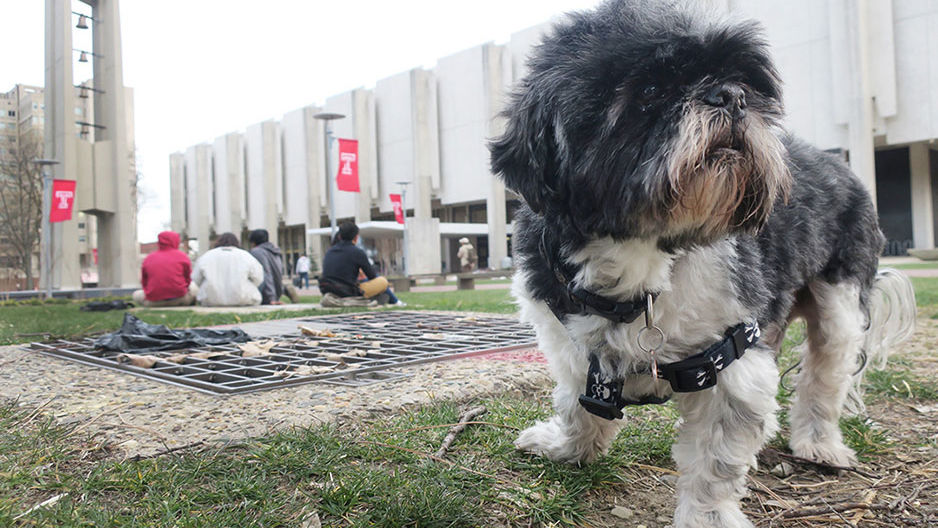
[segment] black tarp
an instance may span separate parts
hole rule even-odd
[[[80,311],[100,311],[119,310],[123,310],[134,307],[134,304],[130,302],[126,302],[122,300],[115,300],[113,301],[94,301],[86,303],[80,307]]]
[[[96,339],[94,343],[96,348],[127,353],[138,353],[181,349],[251,341],[250,336],[240,329],[219,330],[205,329],[183,329],[175,330],[162,325],[151,324],[143,322],[130,313],[125,313],[122,325],[118,331],[104,335]]]

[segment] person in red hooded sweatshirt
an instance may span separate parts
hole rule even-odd
[[[141,277],[142,290],[138,290],[133,293],[133,301],[144,306],[185,306],[194,304],[199,289],[191,280],[192,265],[188,256],[178,249],[180,237],[175,231],[165,231],[158,234],[158,250],[147,256],[142,264]]]

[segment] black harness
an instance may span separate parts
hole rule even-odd
[[[657,378],[668,381],[673,392],[696,392],[711,388],[717,384],[717,374],[744,355],[745,351],[757,342],[760,335],[758,324],[754,322],[742,323],[728,329],[721,340],[700,353],[674,363],[657,365],[655,369],[634,373],[647,375],[657,370]],[[570,273],[551,258],[542,231],[540,251],[560,284],[564,287],[566,302],[558,303],[548,299],[547,304],[562,325],[566,315],[577,313],[603,317],[615,323],[631,323],[645,312],[650,303],[648,297],[653,301],[658,296],[658,292],[645,292],[639,297],[623,302],[607,298],[577,286]],[[622,408],[631,405],[662,404],[669,400],[671,396],[646,395],[634,400],[622,397],[624,378],[614,378],[604,372],[597,354],[591,354],[585,393],[579,397],[579,403],[590,413],[610,420],[623,418]],[[572,313],[564,306],[573,306],[578,310]]]

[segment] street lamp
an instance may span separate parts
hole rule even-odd
[[[325,138],[326,148],[327,197],[330,209],[330,223],[331,229],[330,244],[335,238],[337,229],[337,225],[335,205],[335,199],[337,191],[334,187],[335,183],[335,179],[332,168],[331,157],[332,148],[334,137],[331,126],[331,121],[344,118],[346,115],[335,113],[323,112],[314,115],[314,118],[324,121]]]
[[[59,161],[50,159],[38,159],[31,161],[40,167],[43,180],[43,208],[42,229],[43,259],[42,257],[43,269],[42,276],[45,284],[46,294],[46,299],[52,299],[52,228],[50,220],[50,216],[52,201],[52,174],[46,168],[59,163]]]
[[[404,221],[403,228],[403,242],[402,246],[403,254],[403,268],[404,276],[408,276],[409,263],[408,254],[408,243],[406,201],[406,193],[407,185],[411,185],[412,181],[399,181],[394,183],[401,186],[401,208]]]

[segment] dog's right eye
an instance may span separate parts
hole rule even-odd
[[[651,109],[653,101],[658,94],[658,87],[655,85],[646,85],[641,91],[638,98],[640,105],[640,109],[643,113],[647,112]]]

